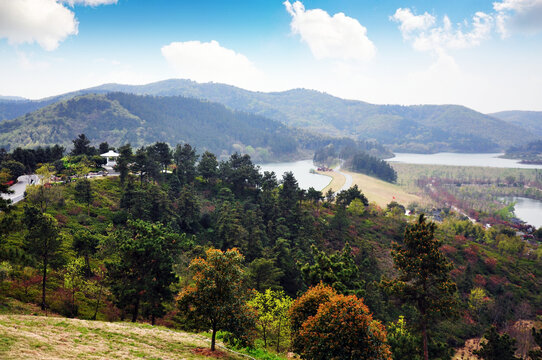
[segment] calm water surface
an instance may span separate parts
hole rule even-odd
[[[516,202],[514,213],[517,217],[525,222],[538,228],[542,226],[542,201],[521,197],[504,197],[504,201],[507,203],[512,202]]]
[[[512,168],[535,169],[542,169],[542,165],[536,165],[520,164],[519,160],[515,160],[499,158],[503,153],[448,153],[424,154],[404,153],[395,153],[395,157],[386,161],[414,164],[439,165],[462,166],[495,167],[500,168]]]
[[[317,168],[313,164],[313,160],[301,160],[301,161],[278,163],[259,164],[262,173],[265,171],[273,171],[277,176],[278,181],[282,179],[282,175],[286,172],[292,172],[297,180],[301,189],[308,189],[309,187],[313,187],[317,190],[321,190],[327,186],[331,180],[331,177],[310,173],[310,170]]]

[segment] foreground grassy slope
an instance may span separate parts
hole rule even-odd
[[[194,349],[208,347],[209,342],[206,338],[196,335],[143,324],[121,323],[113,323],[53,317],[18,315],[0,315],[0,359],[131,359],[135,358],[150,359],[204,359],[209,357],[199,354]],[[223,359],[241,359],[242,357],[232,354],[224,354]]]

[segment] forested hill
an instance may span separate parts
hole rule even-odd
[[[221,103],[231,108],[261,115],[280,121],[292,126],[318,131],[333,135],[352,136],[361,139],[374,139],[396,150],[419,152],[450,151],[467,152],[486,152],[504,149],[535,137],[521,127],[462,106],[454,105],[422,105],[416,106],[376,105],[360,101],[346,100],[313,90],[299,89],[273,93],[253,92],[227,85],[212,83],[200,84],[192,81],[171,79],[146,85],[136,86],[113,84],[107,84],[89,90],[94,91],[118,91],[162,96],[176,95],[189,96]]]
[[[489,115],[507,122],[515,125],[520,126],[528,130],[538,137],[542,137],[542,111],[505,111],[501,112],[495,113]]]
[[[327,136],[347,136],[362,140],[373,139],[397,151],[424,152],[450,151],[455,152],[489,152],[503,150],[521,143],[538,139],[531,127],[521,122],[499,119],[494,116],[483,114],[460,105],[419,105],[415,106],[381,105],[370,104],[365,102],[341,99],[318,91],[299,89],[273,93],[253,92],[228,85],[213,83],[200,84],[189,80],[172,79],[145,85],[135,85],[107,84],[39,101],[0,101],[0,120],[19,116],[59,100],[90,93],[122,92],[143,95],[166,96],[182,96],[220,103],[232,109],[262,116],[275,120],[287,125],[323,134]]]
[[[18,146],[32,147],[57,143],[66,146],[71,145],[71,139],[82,133],[97,141],[106,141],[115,147],[128,142],[137,146],[163,141],[173,144],[187,142],[196,145],[199,150],[209,150],[218,154],[239,151],[249,152],[264,158],[291,155],[298,151],[298,144],[306,140],[297,138],[309,135],[291,129],[279,122],[255,115],[230,110],[219,104],[176,96],[170,97],[139,96],[121,93],[100,94],[90,94],[59,102],[13,120],[7,120],[0,123],[0,147],[13,148]]]

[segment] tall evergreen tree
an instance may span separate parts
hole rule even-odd
[[[218,162],[215,155],[207,150],[201,157],[197,167],[197,171],[206,181],[214,182],[218,176]]]
[[[425,216],[421,214],[416,223],[408,225],[405,231],[404,241],[402,246],[395,244],[392,254],[394,261],[394,265],[400,274],[395,280],[385,282],[388,288],[402,299],[413,305],[418,311],[419,315],[418,324],[421,331],[423,343],[423,355],[425,360],[429,360],[428,345],[428,331],[433,322],[452,315],[455,305],[455,299],[456,285],[451,281],[449,273],[453,265],[447,260],[439,249],[441,242],[434,237],[436,226],[433,222],[426,222]]]
[[[522,360],[519,358],[514,356],[516,349],[516,340],[511,338],[508,334],[500,335],[497,331],[496,327],[492,326],[483,337],[487,340],[482,344],[480,349],[473,351],[473,354],[484,360]]]
[[[196,174],[196,163],[198,159],[195,148],[188,144],[183,144],[185,145],[178,144],[173,155],[174,160],[176,168],[176,173],[182,185],[193,182],[195,178]]]
[[[112,260],[106,262],[110,280],[112,284],[111,288],[118,306],[125,309],[131,306],[132,316],[132,322],[137,321],[142,304],[147,304],[153,325],[156,318],[164,313],[163,302],[173,298],[170,285],[176,280],[176,276],[173,272],[173,259],[185,241],[185,237],[171,233],[160,224],[153,224],[140,220],[133,221],[129,220],[125,229],[120,229],[112,235],[116,250],[115,255]]]
[[[43,214],[37,209],[33,207],[25,207],[24,212],[24,223],[27,230],[24,240],[25,249],[27,253],[35,257],[41,263],[42,271],[42,292],[41,309],[45,311],[46,305],[46,293],[47,269],[51,262],[59,256],[59,251],[61,243],[57,221],[50,214]]]
[[[86,136],[85,134],[80,134],[77,138],[72,141],[74,146],[70,154],[74,156],[79,155],[87,155],[91,156],[96,154],[96,149],[95,148],[90,146],[90,141]]]
[[[117,160],[116,170],[119,172],[119,176],[121,184],[124,184],[129,174],[130,169],[129,167],[133,160],[133,154],[132,149],[130,144],[126,144],[119,148],[119,156]]]

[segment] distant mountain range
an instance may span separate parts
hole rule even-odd
[[[424,152],[450,151],[461,152],[485,152],[500,151],[524,142],[534,140],[541,136],[530,127],[524,126],[521,121],[513,121],[508,118],[499,118],[498,114],[486,115],[462,106],[454,105],[421,105],[415,106],[377,105],[359,101],[341,99],[327,94],[311,90],[299,89],[272,93],[254,92],[223,84],[209,83],[202,84],[187,80],[172,79],[145,85],[136,86],[116,84],[108,84],[38,101],[0,101],[0,119],[10,119],[44,107],[79,95],[93,93],[101,94],[115,92],[162,97],[182,96],[219,103],[231,109],[253,114],[280,122],[288,126],[330,136],[345,136],[357,139],[373,139],[397,151]],[[70,121],[68,117],[63,117],[64,121]],[[33,141],[26,139],[25,145]]]
[[[532,133],[538,137],[542,137],[542,111],[505,111],[494,113],[489,115],[507,122],[524,128]]]
[[[310,156],[315,149],[330,144],[356,146],[377,156],[392,156],[381,145],[373,143],[356,143],[348,139],[333,138],[289,127],[280,122],[258,115],[232,110],[221,104],[178,96],[162,96],[138,95],[116,92],[80,95],[55,102],[40,109],[17,118],[0,122],[0,147],[12,149],[18,146],[31,147],[58,144],[70,147],[74,138],[83,133],[96,144],[105,140],[114,147],[129,143],[136,147],[162,141],[174,146],[179,143],[188,143],[196,147],[200,152],[208,150],[220,156],[227,156],[235,151],[249,154],[257,161],[288,159],[296,158],[303,154]]]
[[[219,155],[223,153],[229,154],[236,150],[251,153],[257,158],[278,157],[295,154],[299,151],[299,133],[279,122],[256,115],[231,110],[220,104],[212,103],[191,98],[142,96],[122,93],[110,93],[106,94],[88,94],[57,102],[15,119],[0,121],[0,146],[11,148],[18,146],[30,147],[55,144],[70,146],[72,141],[79,133],[84,133],[91,139],[98,142],[105,141],[114,146],[130,143],[134,146],[146,145],[158,141],[164,141],[173,145],[184,142],[196,145],[201,150],[209,150]]]

